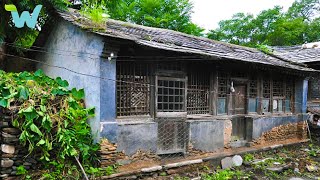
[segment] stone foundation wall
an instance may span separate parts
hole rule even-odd
[[[303,122],[293,123],[287,124],[278,126],[273,128],[269,131],[264,133],[263,134],[259,139],[254,140],[255,143],[258,144],[270,143],[272,142],[288,140],[293,139],[307,139],[307,124],[305,121],[301,121]]]
[[[0,179],[5,179],[18,176],[16,175],[17,171],[17,167],[23,165],[25,169],[29,170],[30,169],[38,169],[38,164],[36,160],[33,155],[31,155],[27,157],[28,153],[28,149],[27,148],[22,146],[19,142],[20,130],[13,127],[11,123],[13,119],[9,116],[4,116],[0,111],[0,126],[1,140],[0,138],[1,146],[0,156],[1,166],[0,175]]]
[[[232,133],[232,124],[231,120],[227,120],[225,121],[224,132],[224,146],[225,148],[229,148],[230,146],[231,139]]]

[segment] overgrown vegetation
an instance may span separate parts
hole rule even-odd
[[[94,116],[94,108],[85,108],[83,100],[85,94],[83,89],[77,90],[74,88],[70,90],[68,82],[60,78],[52,79],[47,76],[39,69],[37,72],[33,73],[24,72],[20,73],[6,73],[0,70],[0,105],[13,114],[13,125],[21,130],[20,140],[21,144],[27,148],[30,156],[38,155],[39,162],[43,163],[43,177],[47,179],[64,179],[73,178],[80,179],[82,174],[75,158],[79,158],[79,160],[89,174],[101,175],[114,173],[116,167],[112,167],[106,170],[98,168],[94,168],[97,162],[97,151],[100,145],[94,144],[89,124],[87,122],[89,118]],[[17,168],[17,172],[27,178],[30,176],[22,165]]]

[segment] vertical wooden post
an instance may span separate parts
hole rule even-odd
[[[257,107],[257,113],[261,115],[262,113],[262,108],[263,92],[263,79],[261,74],[258,74],[257,87],[258,85],[257,91],[258,99],[257,97],[258,102]]]
[[[210,114],[215,115],[213,116],[217,115],[217,110],[218,94],[218,74],[217,67],[214,72],[211,72],[210,79],[210,96],[209,100],[210,106]]]
[[[270,83],[270,107],[269,105],[270,109],[270,112],[273,113],[273,78],[271,78],[269,79]]]

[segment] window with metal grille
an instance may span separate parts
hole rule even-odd
[[[158,78],[157,91],[157,111],[160,112],[185,112],[185,80],[181,79],[171,78],[160,77],[162,78]]]
[[[294,88],[295,86],[294,81],[288,81],[286,82],[285,99],[285,112],[292,112],[290,113],[294,112]]]
[[[271,84],[270,80],[263,80],[263,91],[262,96],[263,94],[262,107],[262,112],[270,112],[270,105],[271,89]]]
[[[204,72],[194,71],[190,71],[188,75],[188,82],[187,103],[187,110],[188,114],[208,114],[209,112],[209,101],[210,81],[210,73],[205,71]]]
[[[284,112],[284,98],[285,100],[284,91],[284,82],[280,80],[274,80],[273,83],[273,112]]]
[[[317,100],[320,99],[320,80],[316,79],[313,79],[309,80],[309,93],[308,95],[309,99],[313,100]]]
[[[129,116],[146,115],[150,115],[150,82],[151,78],[149,70],[150,70],[150,64],[145,63],[133,62],[117,62],[117,116]]]
[[[227,112],[227,102],[228,84],[228,78],[227,74],[219,73],[218,76],[218,109],[217,113],[220,114],[226,114]]]
[[[254,80],[250,80],[249,85],[249,91],[248,106],[248,110],[249,114],[251,112],[257,112],[258,102],[258,91],[257,80],[253,79]]]

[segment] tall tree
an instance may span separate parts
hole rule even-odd
[[[311,21],[314,16],[319,15],[320,7],[320,0],[296,0],[288,10],[287,15],[288,17],[293,19],[296,18],[302,18],[305,20]]]
[[[261,44],[275,46],[293,45],[302,44],[305,42],[318,41],[320,37],[319,33],[320,31],[320,26],[319,24],[320,18],[316,18],[319,14],[318,10],[320,5],[319,0],[296,0],[292,5],[287,12],[283,12],[281,7],[275,6],[274,8],[263,11],[255,17],[251,15],[245,15],[242,13],[235,14],[232,19],[220,21],[219,26],[216,30],[212,30],[207,34],[208,38],[219,40],[242,45],[254,47]]]
[[[203,33],[204,29],[191,22],[192,9],[193,7],[189,0],[120,0],[116,1],[112,0],[105,0],[105,4],[108,10],[110,17],[114,19],[125,21],[147,26],[163,28],[174,30],[182,32],[199,36]]]

